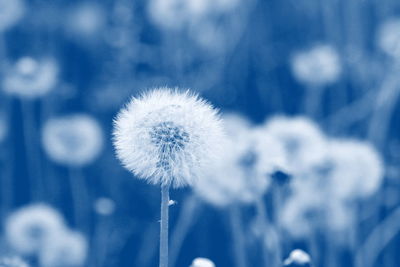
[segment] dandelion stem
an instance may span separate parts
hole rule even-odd
[[[168,267],[168,226],[169,216],[168,212],[169,206],[169,191],[170,185],[168,184],[166,185],[162,185],[161,188],[161,210],[160,231],[160,241],[159,262],[159,267]]]
[[[245,248],[243,232],[241,220],[241,215],[240,208],[236,206],[232,206],[230,212],[230,220],[232,232],[233,239],[233,246],[235,258],[235,263],[237,267],[246,267],[246,261]]]

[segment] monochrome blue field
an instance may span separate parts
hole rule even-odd
[[[400,23],[400,2],[393,0],[302,0],[100,0],[0,0],[0,267],[381,267],[400,267]]]

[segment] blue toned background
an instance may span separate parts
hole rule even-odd
[[[0,0],[0,190],[1,218],[3,222],[16,210],[31,203],[44,202],[59,210],[69,228],[84,234],[88,244],[86,267],[158,266],[159,189],[133,177],[116,159],[112,142],[113,118],[131,96],[136,96],[147,89],[160,86],[190,88],[208,100],[223,113],[238,112],[257,125],[274,115],[306,115],[314,119],[326,134],[332,137],[350,137],[371,142],[384,159],[385,178],[376,193],[356,204],[369,215],[357,224],[359,248],[374,231],[382,237],[376,260],[368,266],[399,267],[400,226],[379,227],[398,210],[400,202],[400,111],[399,106],[400,74],[400,2],[393,0],[347,0],[269,0],[120,0],[86,1]],[[194,220],[185,238],[176,263],[177,267],[188,267],[195,257],[211,258],[218,267],[236,266],[228,210],[197,202],[192,215]],[[94,144],[91,158],[82,163],[65,163],[64,159],[56,160],[45,148],[44,127],[50,119],[77,114],[88,114],[100,128],[99,144]],[[191,201],[191,189],[180,189],[170,192],[176,203],[170,207],[171,235],[186,202]],[[339,245],[335,251],[335,262],[318,261],[315,266],[353,266],[355,251]],[[248,241],[248,267],[261,266],[261,251],[255,242]],[[282,253],[285,259],[294,248],[309,250],[304,240],[287,240]],[[316,47],[329,47],[329,52],[307,65],[311,54],[306,54]],[[1,255],[15,254],[7,243],[3,226],[0,248]],[[326,240],[320,240],[320,258],[329,257]],[[254,215],[251,207],[243,206],[243,222]],[[300,70],[295,67],[299,55],[306,56],[300,62]],[[26,257],[35,267],[37,259]]]

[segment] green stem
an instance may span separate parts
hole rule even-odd
[[[169,184],[167,185],[163,185],[161,188],[161,210],[160,231],[160,241],[159,262],[159,267],[168,267],[168,226],[169,216],[168,212],[169,206],[169,189],[170,185]]]

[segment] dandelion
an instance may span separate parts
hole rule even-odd
[[[17,257],[8,257],[0,259],[0,267],[29,267],[29,265],[21,259]]]
[[[111,199],[102,197],[102,198],[97,199],[94,206],[96,212],[101,215],[106,216],[108,216],[114,213],[115,209],[115,204],[113,200]]]
[[[350,199],[365,198],[370,196],[378,190],[382,182],[384,172],[382,158],[372,145],[366,142],[354,140],[338,139],[334,139],[329,142],[328,162],[329,166],[325,174],[328,178],[329,188],[334,196],[341,199]]]
[[[77,232],[66,231],[57,236],[50,242],[44,247],[39,256],[40,266],[45,267],[84,267],[87,255],[88,246],[86,238],[81,234]]]
[[[291,65],[294,76],[300,81],[308,85],[317,86],[321,86],[329,84],[335,82],[339,77],[341,73],[341,65],[340,58],[336,50],[332,47],[328,45],[317,45],[306,51],[299,52],[294,55],[291,60]]]
[[[55,236],[63,232],[65,228],[64,220],[57,210],[45,204],[34,204],[27,206],[20,209],[11,214],[7,219],[5,223],[5,232],[7,240],[11,247],[17,251],[24,254],[33,254],[37,252],[50,240]]]
[[[199,258],[194,259],[190,267],[215,267],[215,265],[210,259],[204,258],[199,257]]]
[[[79,167],[91,163],[101,152],[103,144],[103,136],[101,128],[97,121],[89,115],[81,114],[75,114],[68,116],[50,119],[44,125],[42,133],[42,143],[45,151],[52,160],[60,164]]]
[[[286,170],[289,173],[297,174],[309,169],[323,161],[326,153],[326,141],[322,132],[316,124],[311,120],[305,117],[293,117],[277,116],[267,120],[265,126],[266,132],[272,136],[281,143],[285,150]]]
[[[224,139],[222,128],[216,111],[206,102],[188,91],[182,93],[166,88],[152,90],[138,98],[133,98],[127,106],[120,112],[115,121],[114,140],[117,155],[125,167],[139,178],[147,181],[152,184],[159,184],[162,188],[161,226],[160,243],[160,266],[165,267],[168,263],[168,216],[169,186],[180,187],[193,184],[196,179],[201,177],[205,170],[219,153],[220,144]]]
[[[30,57],[22,57],[10,68],[3,81],[3,90],[9,94],[28,99],[32,99],[40,97],[46,94],[55,87],[58,80],[58,67],[54,59],[49,58],[37,59]]]
[[[24,3],[22,0],[0,0],[0,34],[10,28],[14,25],[21,19],[25,12],[25,8]]]
[[[384,22],[380,27],[378,31],[377,38],[377,44],[382,51],[388,55],[396,59],[400,59],[400,34],[399,30],[400,26],[400,18],[393,18]]]
[[[284,266],[311,266],[311,258],[309,254],[304,251],[300,249],[296,249],[292,251],[289,256],[284,262]]]

